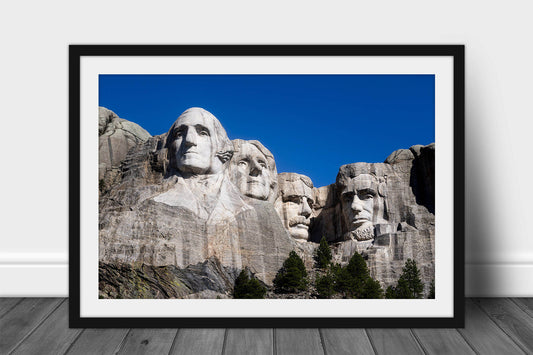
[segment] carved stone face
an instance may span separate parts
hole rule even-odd
[[[346,225],[353,238],[360,241],[374,239],[373,221],[373,217],[374,201],[377,195],[377,189],[375,180],[373,176],[368,174],[362,174],[350,180],[341,192],[341,199],[343,218]]]
[[[312,185],[309,180],[309,184],[304,183],[298,174],[289,174],[299,177],[295,179],[284,180],[283,178],[278,178],[281,197],[281,203],[278,202],[276,207],[280,216],[284,223],[286,228],[292,237],[299,241],[306,241],[309,236],[309,229],[313,202],[314,204]],[[279,174],[283,176],[285,174]]]
[[[175,155],[174,160],[177,168],[181,173],[202,174],[211,173],[215,171],[217,166],[213,164],[216,150],[215,130],[214,121],[209,115],[205,115],[200,109],[192,109],[186,111],[179,117],[174,125],[171,147]]]
[[[237,186],[244,195],[261,200],[267,200],[270,192],[272,177],[270,173],[270,168],[266,157],[257,147],[252,144],[244,142],[240,145],[240,150],[236,152],[232,159],[232,164],[236,167],[235,182]]]

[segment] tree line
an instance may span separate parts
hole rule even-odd
[[[371,277],[367,264],[362,255],[358,253],[354,253],[347,265],[343,266],[332,262],[332,252],[324,236],[314,256],[316,276],[313,284],[317,298],[350,298],[373,299],[385,298],[392,299],[411,299],[422,298],[424,287],[416,261],[408,259],[402,269],[402,273],[395,286],[390,286],[384,291],[379,282]],[[303,261],[295,251],[291,251],[273,280],[274,292],[279,294],[296,293],[308,291],[311,284]],[[247,270],[243,269],[235,281],[233,298],[265,298],[268,289]],[[431,281],[428,298],[435,298],[434,281]]]

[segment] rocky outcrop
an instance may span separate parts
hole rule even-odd
[[[421,271],[423,281],[427,286],[434,278],[435,234],[434,198],[435,144],[424,146],[414,146],[409,149],[399,149],[388,156],[384,163],[357,163],[345,165],[340,168],[336,183],[316,190],[315,213],[318,217],[314,218],[311,239],[316,242],[324,235],[334,246],[334,259],[341,263],[346,263],[354,252],[362,253],[366,258],[372,276],[380,281],[384,287],[395,284],[407,259],[410,258],[416,261]],[[367,240],[357,240],[350,237],[350,221],[346,221],[346,205],[342,199],[343,192],[350,181],[356,181],[360,176],[368,176],[367,187],[373,185],[369,190],[376,189],[370,212],[370,221],[373,226],[372,238]]]
[[[99,202],[99,232],[100,298],[230,298],[234,280],[244,267],[268,287],[291,250],[296,250],[309,270],[313,265],[313,254],[320,239],[324,236],[332,246],[334,261],[345,265],[356,251],[363,254],[373,277],[379,280],[384,287],[395,284],[407,259],[414,259],[421,270],[423,281],[427,286],[434,278],[435,232],[434,212],[435,144],[394,151],[383,163],[356,163],[341,166],[335,183],[316,188],[309,177],[292,173],[276,174],[275,161],[271,153],[257,141],[230,141],[218,120],[205,110],[194,108],[182,114],[167,133],[152,138],[140,127],[119,118],[111,111],[100,108],[100,172],[104,174],[106,189],[102,190]],[[211,159],[203,170],[197,170],[205,164],[198,157],[203,155]],[[201,139],[212,141],[202,147]]]
[[[171,297],[191,297],[201,291],[204,296],[231,295],[234,277],[246,266],[254,276],[266,284],[270,284],[287,256],[295,246],[284,227],[271,202],[254,199],[243,195],[224,173],[196,177],[184,178],[170,167],[169,135],[173,132],[153,137],[131,148],[120,167],[120,177],[105,194],[100,197],[99,238],[99,248],[101,291],[108,297],[125,294],[147,297],[158,297],[165,294]],[[166,288],[162,290],[154,286],[153,282],[143,282],[141,286],[147,289],[142,295],[129,289],[138,287],[127,280],[134,276],[141,280],[153,280],[163,276],[166,285],[176,282],[184,286],[172,293]],[[206,274],[195,271],[194,266],[203,264],[207,260],[211,260],[213,265],[219,265]],[[124,282],[107,288],[107,275],[121,275],[114,278]],[[198,283],[204,285],[202,279],[220,273],[204,289],[193,286]],[[183,280],[186,273],[188,282]]]
[[[104,298],[123,298],[127,299],[136,298],[231,298],[231,291],[238,273],[236,269],[224,268],[216,258],[209,258],[203,262],[180,269],[174,265],[157,266],[145,264],[137,265],[131,265],[123,263],[100,263],[99,270],[99,297]]]
[[[125,159],[127,154],[130,149],[147,140],[151,136],[148,132],[138,125],[132,122],[120,118],[112,111],[99,106],[99,179],[104,186],[101,186],[102,190],[107,184],[109,186],[119,172],[121,162]]]

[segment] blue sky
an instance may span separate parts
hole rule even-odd
[[[357,162],[383,162],[394,150],[418,144],[425,145],[435,141],[434,75],[100,75],[99,90],[99,105],[114,111],[120,117],[139,124],[151,134],[156,135],[166,132],[178,116],[189,107],[202,107],[215,115],[225,128],[230,139],[258,139],[275,155],[278,172],[295,172],[309,176],[317,187],[334,183],[340,165]]]

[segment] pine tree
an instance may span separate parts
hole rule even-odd
[[[396,291],[394,287],[393,286],[389,286],[386,290],[385,294],[385,298],[388,299],[392,299],[396,298]]]
[[[431,299],[435,299],[435,282],[433,279],[430,284],[430,288],[428,298]]]
[[[355,253],[345,267],[341,267],[339,264],[331,265],[331,272],[334,282],[333,286],[335,291],[343,294],[344,297],[351,298],[383,298],[383,290],[379,282],[370,277],[370,273],[366,263],[361,254]]]
[[[397,285],[394,289],[394,298],[406,298],[410,299],[415,298],[421,298],[423,292],[424,286],[421,280],[420,276],[420,272],[415,261],[409,258],[406,262],[399,279]]]
[[[320,269],[324,269],[328,267],[332,259],[332,255],[331,250],[325,238],[326,237],[322,237],[319,247],[316,249],[315,256],[315,266]]]
[[[334,278],[330,271],[327,272],[327,273],[321,276],[317,275],[315,283],[315,287],[319,298],[331,298],[331,296],[335,293],[334,286]]]
[[[278,272],[273,282],[277,293],[292,293],[307,290],[307,274],[304,263],[295,251],[291,251],[288,258],[284,262],[282,268]]]
[[[352,279],[349,282],[349,288],[346,293],[349,297],[358,298],[363,298],[364,292],[365,283],[370,276],[368,268],[365,261],[362,256],[358,253],[354,253],[347,266],[346,265],[346,270]]]
[[[379,299],[383,298],[384,293],[379,281],[375,280],[370,277],[368,277],[368,278],[365,282],[364,292],[362,298],[371,299]]]
[[[346,297],[346,291],[350,288],[352,283],[352,279],[346,267],[343,267],[339,264],[330,265],[331,271],[334,281],[334,289],[337,293],[341,293]]]
[[[266,289],[257,279],[253,277],[249,277],[248,273],[244,268],[240,273],[235,282],[234,287],[234,298],[239,299],[260,299],[265,298],[266,293]]]

